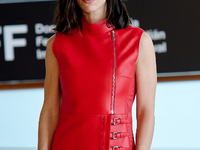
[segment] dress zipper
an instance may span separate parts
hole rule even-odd
[[[114,30],[111,31],[112,35],[113,44],[114,52],[114,59],[113,72],[113,83],[112,96],[111,109],[111,114],[114,114],[114,103],[115,89],[115,62],[116,64],[115,60],[116,62],[115,49],[115,41]]]

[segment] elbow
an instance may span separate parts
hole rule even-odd
[[[136,117],[138,123],[143,122],[145,120],[150,120],[155,121],[155,117],[154,110],[152,109],[143,109],[139,111],[138,110]]]

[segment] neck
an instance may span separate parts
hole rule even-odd
[[[108,19],[105,19],[101,21],[94,23],[90,23],[83,14],[81,19],[82,25],[82,31],[86,32],[90,34],[100,34],[104,33],[109,32],[115,28],[111,26],[109,25],[111,24],[106,24],[107,20]]]
[[[82,11],[82,13],[88,21],[90,23],[95,23],[105,20],[106,18],[107,5],[103,5],[102,7],[95,11],[91,12],[87,13],[89,12]]]

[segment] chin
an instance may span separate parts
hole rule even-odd
[[[88,12],[92,12],[98,10],[99,7],[97,7],[99,6],[94,3],[92,3],[88,4],[88,3],[81,2],[79,5],[83,11]]]
[[[91,3],[86,3],[82,0],[77,0],[78,5],[80,6],[83,11],[89,13],[94,12],[101,8],[105,3],[107,1],[101,0],[96,0]]]
[[[82,7],[82,10],[87,13],[95,12],[98,8],[92,7],[87,7],[89,8],[85,8],[83,9]]]

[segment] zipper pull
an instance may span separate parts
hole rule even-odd
[[[111,110],[111,114],[114,114],[114,110]]]
[[[112,35],[112,40],[115,41],[114,30],[111,31]]]

